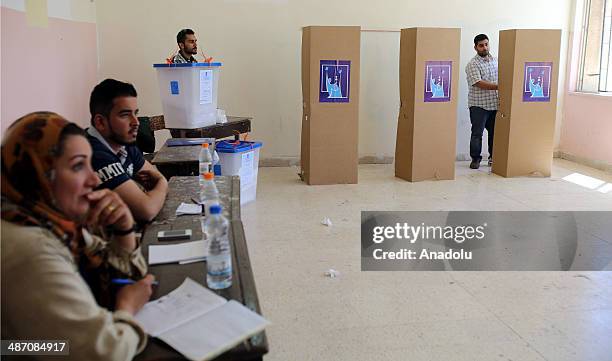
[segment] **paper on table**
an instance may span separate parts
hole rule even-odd
[[[213,100],[213,70],[200,70],[200,103],[201,105],[212,104]]]
[[[187,277],[181,286],[158,300],[149,302],[134,316],[147,333],[164,341],[186,357],[192,360],[205,360],[213,358],[251,336],[263,330],[269,323],[266,319],[234,300],[228,301]]]
[[[178,216],[183,215],[198,215],[202,213],[202,209],[201,205],[197,204],[186,203],[182,202],[178,207],[176,211],[176,215]]]
[[[207,289],[191,279],[187,277],[184,282],[179,287],[168,294],[154,301],[148,302],[135,316],[136,320],[141,324],[146,332],[155,337],[168,330],[197,317],[226,303],[224,298]]]
[[[269,324],[267,320],[234,300],[230,301],[212,311],[192,319],[181,326],[162,333],[159,338],[191,360],[208,360],[213,358],[233,347],[245,339],[261,331]]]
[[[149,265],[169,263],[173,263],[203,258],[205,258],[207,254],[207,243],[204,239],[199,241],[195,241],[168,245],[150,245],[149,248],[148,261]]]
[[[241,159],[241,166],[239,172],[240,180],[241,184],[241,188],[250,186],[255,180],[254,173],[254,158],[255,152],[251,151],[242,154]]]
[[[195,263],[199,262],[203,262],[207,259],[204,257],[202,258],[198,258],[189,260],[179,261],[180,266],[181,265]]]

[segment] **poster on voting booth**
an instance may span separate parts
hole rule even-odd
[[[348,60],[320,60],[320,67],[319,100],[319,102],[340,103],[349,103],[350,77],[350,72],[351,62]]]
[[[451,98],[451,85],[452,65],[452,61],[426,61],[425,68],[424,91],[424,102],[449,102]]]
[[[526,62],[524,67],[523,102],[550,102],[551,81],[552,67],[552,62]]]

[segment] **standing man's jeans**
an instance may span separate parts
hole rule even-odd
[[[491,160],[493,153],[493,145],[494,133],[495,119],[497,111],[495,110],[490,111],[476,106],[469,107],[471,124],[472,124],[471,130],[470,151],[470,155],[473,161],[480,161],[482,157],[481,155],[482,149],[482,142],[483,132],[486,127],[488,134],[489,157]]]

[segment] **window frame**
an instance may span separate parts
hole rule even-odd
[[[608,8],[612,7],[612,0],[603,0],[603,8],[600,38],[600,41],[598,45],[599,51],[598,73],[590,74],[585,74],[587,58],[586,56],[587,52],[589,36],[589,28],[593,20],[591,12],[592,0],[585,0],[582,15],[580,43],[580,51],[578,67],[578,75],[576,81],[576,92],[592,94],[597,94],[612,95],[612,81],[610,81],[612,70],[612,17],[606,17],[606,10],[612,11]],[[594,75],[598,76],[596,90],[584,89],[585,77]],[[604,59],[604,53],[607,53],[607,59]],[[603,43],[607,39],[607,44]],[[605,44],[607,49],[604,51]]]

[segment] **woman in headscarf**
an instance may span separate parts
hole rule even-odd
[[[1,186],[2,199],[1,244],[2,337],[9,339],[68,340],[71,360],[130,360],[145,347],[147,336],[132,316],[150,299],[153,276],[146,275],[146,264],[135,239],[133,218],[128,208],[116,193],[109,190],[93,191],[100,182],[90,163],[92,151],[83,130],[54,113],[38,112],[21,117],[6,130],[1,150],[2,163]],[[119,289],[112,288],[111,281],[113,277],[128,277],[138,282]],[[87,230],[100,230],[106,239],[90,234]]]

